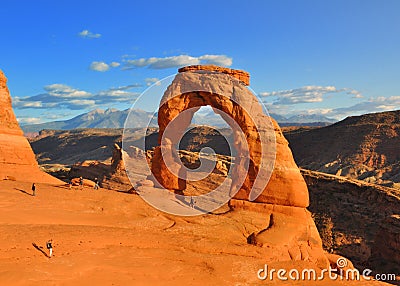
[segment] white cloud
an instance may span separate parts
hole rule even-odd
[[[325,94],[334,93],[345,92],[346,94],[350,94],[357,98],[361,98],[362,97],[361,93],[355,90],[349,88],[345,88],[339,89],[333,86],[306,86],[294,89],[279,91],[267,92],[263,92],[259,94],[262,97],[269,97],[273,98],[273,105],[288,105],[304,103],[309,103],[322,102]]]
[[[146,87],[147,86],[152,86],[150,85],[154,84],[158,86],[162,84],[161,83],[158,78],[145,78]]]
[[[358,91],[353,89],[345,88],[342,90],[345,91],[347,94],[354,95],[351,97],[356,98],[363,98],[362,94],[360,94],[362,93]]]
[[[91,70],[95,71],[104,72],[109,70],[110,68],[111,67],[107,64],[108,63],[95,61],[91,63],[90,68]]]
[[[106,72],[107,71],[111,69],[109,68],[115,68],[121,65],[120,64],[119,62],[112,62],[109,64],[106,63],[101,61],[95,61],[93,62],[92,62],[89,68],[94,71],[102,72]]]
[[[337,108],[332,110],[333,116],[345,116],[354,114],[356,112],[361,113],[380,112],[400,109],[400,96],[393,96],[389,97],[382,97],[370,98],[369,100],[358,103],[349,107]]]
[[[96,101],[95,100],[85,99],[73,99],[75,100],[70,100],[68,103],[76,108],[82,107],[80,108],[94,107],[96,105]]]
[[[49,110],[48,112],[43,112],[41,115],[47,119],[52,120],[56,120],[62,118],[68,117],[72,115],[74,115],[74,113],[72,112],[66,111],[68,112],[60,112],[58,109],[57,113],[52,112],[54,111]]]
[[[82,30],[78,35],[81,37],[85,38],[89,38],[93,39],[96,38],[100,38],[101,36],[101,34],[97,33],[93,33],[88,30],[84,29],[86,30]]]
[[[232,65],[232,58],[228,57],[224,55],[202,55],[204,56],[200,56],[199,59],[200,60],[202,64],[212,64],[229,67],[230,66]]]
[[[126,60],[126,65],[124,66],[129,68],[133,67],[143,67],[148,66],[149,68],[156,69],[162,69],[175,67],[189,65],[193,65],[198,64],[200,63],[198,59],[190,56],[185,55],[182,55],[178,56],[168,57],[162,58],[158,58],[154,57],[148,58],[144,58],[133,60]]]
[[[41,101],[33,101],[25,100],[25,98],[15,97],[14,99],[13,97],[12,103],[15,108],[42,108],[43,106]]]
[[[334,118],[338,120],[341,120],[348,116],[359,115],[368,113],[383,112],[385,111],[400,110],[400,96],[393,96],[389,97],[381,97],[371,98],[368,100],[347,107],[333,108],[321,108],[300,110],[296,109],[286,110],[277,110],[282,111],[277,113],[286,116],[289,114],[312,114],[323,115],[330,118]],[[271,105],[269,109],[274,111],[277,109],[274,107],[281,107]]]
[[[313,108],[307,108],[307,104],[323,102],[327,94],[332,94],[341,93],[356,99],[364,98],[360,92],[350,88],[337,88],[333,86],[306,86],[294,89],[269,92],[264,92],[259,94],[270,112],[285,116],[289,116],[295,114],[321,115],[339,120],[352,115],[358,115],[367,113],[382,112],[400,109],[400,96],[382,97],[376,97],[362,101],[350,106],[331,108],[325,105],[320,108],[313,106]],[[304,108],[299,109],[300,105]],[[304,104],[303,106],[299,104]]]
[[[44,90],[48,92],[49,95],[56,97],[64,97],[68,98],[75,97],[81,97],[79,98],[91,96],[91,94],[85,91],[81,90],[75,89],[67,85],[61,84],[52,84],[44,87]]]
[[[125,86],[113,87],[107,90],[130,90],[128,89],[143,87],[143,85],[138,83],[134,83],[134,84],[127,85]]]
[[[120,66],[120,63],[118,62],[112,62],[111,61],[110,66],[114,68]]]
[[[309,109],[303,112],[303,114],[315,114],[324,115],[328,115],[332,113],[333,109],[329,108],[320,108],[316,109]]]
[[[105,90],[99,92],[96,96],[96,100],[97,104],[108,104],[111,102],[122,102],[133,103],[134,101],[140,94],[139,92],[135,92],[129,91],[128,90],[139,86],[136,84],[132,85],[124,86],[116,88],[112,88]]]
[[[154,57],[148,58],[132,59],[124,60],[125,64],[123,69],[128,69],[142,67],[146,67],[153,69],[163,69],[176,67],[180,67],[189,65],[208,64],[213,64],[225,66],[232,66],[232,58],[230,58],[225,55],[205,55],[197,57],[193,57],[188,55],[179,55],[175,56],[160,58]]]
[[[41,123],[41,118],[31,117],[18,117],[17,120],[21,125],[28,124],[36,124]]]
[[[120,102],[132,103],[141,94],[138,92],[133,92],[128,90],[143,86],[139,84],[133,84],[109,89],[101,91],[95,94],[82,90],[76,89],[64,84],[52,84],[44,87],[45,93],[40,94],[29,97],[13,97],[13,106],[17,109],[68,109],[72,110],[91,109],[97,106],[108,105],[111,103]]]

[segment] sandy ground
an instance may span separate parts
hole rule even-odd
[[[214,214],[188,218],[168,215],[154,209],[145,203],[139,196],[101,189],[96,191],[90,188],[82,189],[38,184],[36,197],[31,196],[30,183],[9,181],[0,181],[0,285],[279,285],[384,285],[377,282],[347,282],[343,281],[297,282],[289,281],[285,283],[277,279],[260,281],[257,277],[257,271],[266,263],[273,268],[310,267],[306,262],[281,262],[269,263],[273,258],[273,254],[269,250],[247,244],[246,239],[250,232],[265,227],[263,215],[247,211],[236,211],[218,215]],[[48,259],[45,244],[48,239],[53,239],[53,257]]]

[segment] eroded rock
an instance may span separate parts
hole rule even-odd
[[[102,187],[109,189],[128,191],[132,189],[132,186],[126,173],[125,164],[124,166],[123,156],[129,157],[128,153],[123,154],[124,151],[122,149],[118,144],[114,144],[113,156],[112,156],[110,169],[108,173],[104,176],[101,183]]]
[[[294,160],[288,144],[276,122],[271,118],[265,115],[256,97],[246,88],[242,82],[231,76],[229,72],[212,74],[211,79],[208,72],[213,71],[213,66],[207,66],[202,69],[197,65],[195,69],[183,68],[165,92],[160,104],[158,115],[159,133],[159,146],[155,148],[152,166],[152,173],[158,182],[167,189],[183,191],[186,186],[185,181],[175,175],[186,176],[177,156],[163,157],[162,152],[164,147],[168,155],[173,145],[178,143],[192,119],[193,115],[201,106],[210,105],[216,113],[220,114],[231,127],[234,135],[234,145],[236,149],[235,167],[232,172],[232,189],[240,188],[234,198],[247,200],[251,191],[256,178],[264,170],[260,167],[262,159],[261,145],[260,140],[265,137],[271,144],[275,144],[274,139],[276,137],[276,160],[269,183],[255,201],[259,202],[292,206],[307,207],[309,202],[307,187]],[[173,130],[173,134],[168,134],[162,144],[162,139],[168,125],[169,130]],[[268,153],[266,159],[273,163],[275,154]],[[212,92],[204,91],[204,85]],[[164,161],[168,160],[168,169]],[[245,167],[248,159],[249,168]],[[243,184],[238,182],[245,178]],[[179,115],[179,120],[173,120]],[[216,73],[220,69],[215,69]]]
[[[40,170],[30,145],[26,138],[23,135],[23,133],[18,123],[12,108],[10,95],[6,84],[8,80],[0,69],[0,105],[1,109],[0,116],[0,179],[3,179],[12,177],[18,181],[26,181],[48,183],[52,183],[57,184],[62,182],[59,180],[41,171]]]

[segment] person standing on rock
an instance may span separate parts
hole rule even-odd
[[[36,187],[35,183],[33,183],[31,188],[32,190],[32,195],[35,196],[36,192]]]
[[[99,181],[97,177],[96,177],[94,181],[95,182],[94,189],[94,190],[98,190],[99,188]]]
[[[195,207],[195,201],[191,195],[189,206],[194,209]]]
[[[84,181],[83,183],[83,179],[84,178],[80,177],[79,180],[80,189],[83,189],[83,185]]]
[[[51,258],[52,256],[52,240],[51,238],[48,242],[47,240],[46,246],[49,251],[49,253],[48,257]]]

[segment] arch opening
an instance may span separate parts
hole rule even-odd
[[[239,104],[223,95],[208,92],[200,91],[185,93],[170,99],[160,106],[158,114],[159,132],[158,142],[160,146],[155,149],[153,160],[161,162],[162,164],[152,165],[152,172],[162,187],[173,191],[179,194],[183,194],[187,187],[187,170],[179,165],[176,147],[192,122],[194,114],[203,106],[210,106],[214,112],[220,116],[232,130],[232,148],[229,149],[234,151],[234,164],[231,175],[232,179],[229,191],[230,195],[235,195],[241,188],[248,195],[258,174],[260,166],[261,156],[258,154],[262,152],[260,136],[256,124],[248,113]],[[177,108],[170,109],[170,103],[173,104],[178,100],[183,103]]]

